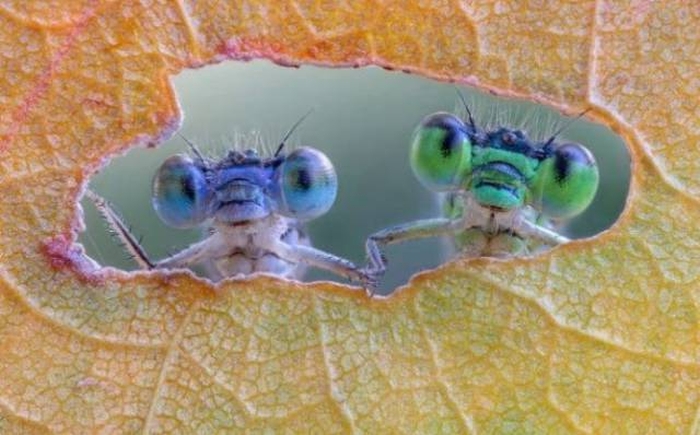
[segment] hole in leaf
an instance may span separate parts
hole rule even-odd
[[[288,142],[292,147],[312,146],[325,153],[335,166],[338,178],[337,199],[329,212],[309,222],[306,226],[315,247],[361,265],[365,263],[364,242],[369,235],[383,228],[420,219],[439,217],[442,213],[441,199],[420,184],[409,166],[409,152],[413,130],[426,115],[439,111],[462,111],[454,86],[411,75],[388,72],[378,68],[348,69],[326,69],[306,66],[298,69],[282,68],[263,61],[246,63],[226,63],[197,70],[188,70],[173,79],[184,115],[181,133],[197,144],[205,156],[221,158],[235,141],[240,147],[264,145],[273,151],[285,133],[310,109],[314,110],[295,131]],[[160,221],[151,204],[151,184],[155,171],[168,156],[190,152],[183,139],[176,135],[155,149],[136,149],[114,160],[90,181],[90,188],[110,202],[137,236],[151,259],[162,259],[201,239],[202,229],[174,230]],[[583,144],[595,155],[600,173],[600,185],[594,200],[584,212],[558,227],[556,231],[572,238],[590,237],[610,227],[623,211],[630,180],[630,157],[622,140],[605,127],[580,119],[568,125],[558,138]],[[466,88],[462,88],[478,126],[521,126],[531,137],[546,138],[568,121],[548,108],[523,101],[504,100]],[[406,282],[413,273],[441,264],[453,255],[440,238],[426,238],[388,246],[385,252],[390,262],[379,291],[385,293]],[[102,264],[132,271],[138,267],[108,233],[104,222],[87,199],[83,199],[87,229],[79,238],[88,254]],[[336,275],[310,268],[304,280],[330,279],[341,280]]]

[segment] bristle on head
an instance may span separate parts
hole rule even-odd
[[[571,118],[563,118],[553,110],[524,103],[487,98],[473,92],[463,93],[458,91],[460,95],[455,104],[454,113],[462,119],[466,124],[470,126],[470,115],[479,128],[488,131],[496,130],[503,127],[515,130],[522,130],[533,142],[543,142],[565,131],[571,122]]]
[[[193,144],[197,144],[195,148],[188,144],[188,154],[196,161],[203,160],[205,164],[212,165],[222,160],[235,153],[246,154],[247,151],[252,150],[262,159],[272,158],[277,147],[277,142],[279,139],[279,135],[267,132],[262,132],[258,130],[245,132],[235,131],[220,135],[214,138],[207,138],[187,139]],[[298,147],[297,140],[292,139],[287,141],[285,150],[292,150]]]

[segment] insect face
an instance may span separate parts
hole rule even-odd
[[[555,146],[539,166],[533,185],[533,201],[543,213],[553,218],[567,218],[577,215],[587,208],[593,200],[599,184],[599,176],[597,164],[589,150],[581,145],[572,143],[566,143]]]
[[[293,151],[287,156],[281,155],[268,159],[260,159],[252,149],[242,153],[235,150],[219,163],[195,162],[187,156],[177,155],[166,160],[157,172],[153,184],[153,205],[160,218],[170,226],[178,228],[189,228],[200,224],[209,217],[220,223],[231,224],[261,219],[273,212],[278,212],[285,216],[301,220],[313,219],[327,212],[334,203],[337,191],[337,178],[333,165],[324,154],[312,148],[303,147]]]
[[[211,169],[209,181],[215,194],[212,206],[212,216],[217,222],[231,224],[265,218],[273,211],[269,196],[269,192],[276,166],[280,163],[281,159],[260,159],[253,150],[249,150],[244,153],[233,151],[226,158]]]
[[[470,193],[479,205],[498,211],[508,211],[531,204],[551,218],[567,218],[578,214],[587,208],[594,196],[598,185],[598,172],[596,163],[589,151],[583,146],[575,144],[548,144],[536,143],[520,130],[502,128],[486,132],[466,126],[462,120],[451,114],[439,112],[425,118],[414,132],[410,155],[411,167],[419,181],[433,191],[453,192],[462,190]]]
[[[471,192],[478,203],[485,207],[500,210],[511,210],[524,205],[529,195],[529,185],[534,176],[540,161],[540,154],[525,134],[518,130],[503,128],[486,134],[483,142],[477,142],[477,146],[473,147],[472,170],[465,180],[464,188]]]

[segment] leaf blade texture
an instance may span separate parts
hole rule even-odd
[[[4,189],[0,235],[0,432],[17,433],[260,431],[375,433],[696,433],[698,429],[700,337],[697,312],[700,277],[700,188],[697,113],[700,12],[686,2],[553,1],[549,6],[516,2],[411,2],[367,0],[355,2],[267,1],[138,3],[82,1],[27,3],[1,2],[0,51],[0,183]],[[418,277],[389,299],[369,301],[361,293],[327,283],[304,285],[266,278],[226,284],[214,290],[183,273],[131,274],[97,270],[72,242],[80,222],[73,205],[88,175],[106,156],[136,144],[154,144],[177,128],[181,117],[168,77],[183,69],[231,58],[242,60],[259,57],[290,65],[311,63],[335,66],[378,65],[467,83],[549,103],[573,111],[592,106],[594,116],[620,133],[631,149],[633,176],[627,208],[615,227],[593,239],[572,243],[532,260],[457,260]]]

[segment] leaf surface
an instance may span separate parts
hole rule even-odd
[[[111,2],[83,1],[27,2],[6,0],[0,3],[0,148],[1,224],[0,229],[0,432],[22,433],[259,431],[397,433],[696,433],[700,430],[700,330],[697,317],[700,292],[700,108],[700,10],[689,2],[607,1],[357,1]],[[257,57],[293,65],[307,62],[337,66],[377,65],[460,81],[545,102],[573,111],[592,106],[592,115],[622,134],[631,150],[633,173],[627,209],[613,229],[593,239],[574,242],[532,260],[456,260],[433,272],[424,273],[387,300],[367,300],[361,292],[328,283],[304,285],[264,277],[227,283],[214,289],[184,273],[132,274],[97,269],[73,242],[81,223],[75,204],[87,179],[105,157],[135,144],[154,144],[178,127],[180,115],[168,77],[182,69],[222,60]]]

